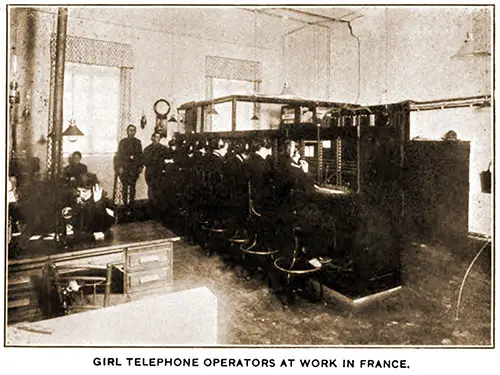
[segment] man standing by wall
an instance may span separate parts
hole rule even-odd
[[[143,161],[145,168],[145,177],[148,188],[148,196],[151,214],[155,217],[159,207],[163,193],[163,178],[165,174],[166,166],[168,155],[168,148],[160,143],[161,137],[159,133],[155,132],[151,137],[152,143],[146,147],[145,147],[143,155]]]
[[[129,211],[135,200],[136,186],[137,180],[142,170],[143,165],[142,158],[142,145],[140,140],[135,137],[136,131],[136,127],[132,124],[127,127],[127,138],[122,139],[119,143],[116,161],[117,172],[122,184],[122,197],[124,205],[125,205]]]

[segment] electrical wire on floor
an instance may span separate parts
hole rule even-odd
[[[459,310],[461,299],[462,294],[466,279],[475,262],[478,258],[482,252],[487,246],[487,245],[491,243],[491,238],[488,238],[486,242],[481,248],[476,255],[470,264],[465,274],[460,287],[455,316],[455,321],[458,321],[459,317]]]

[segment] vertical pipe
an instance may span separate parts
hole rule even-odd
[[[57,25],[56,44],[55,84],[53,116],[53,136],[52,161],[53,170],[52,175],[53,180],[56,181],[59,177],[61,169],[62,145],[63,108],[64,86],[65,55],[68,13],[68,8],[59,8],[58,11]]]
[[[332,28],[328,27],[327,32],[327,66],[326,93],[326,100],[331,100],[331,48],[331,29]]]
[[[357,162],[356,160],[357,166],[357,193],[360,194],[362,190],[361,185],[363,183],[363,179],[362,174],[364,172],[362,169],[362,160],[364,160],[364,155],[361,153],[365,151],[364,150],[362,146],[362,135],[360,122],[358,122],[357,129],[357,141],[356,146]]]
[[[322,172],[323,154],[321,137],[320,130],[320,126],[318,123],[316,127],[317,135],[317,183],[321,185],[322,183]]]
[[[15,158],[17,151],[17,135],[18,113],[18,108],[20,100],[19,96],[18,85],[14,78],[10,83],[9,102],[10,106],[9,107],[9,114],[11,134],[11,157]]]
[[[203,106],[199,107],[194,107],[194,109],[196,112],[200,111],[200,117],[199,115],[200,121],[200,125],[199,132],[201,133],[205,132],[206,127],[205,126],[205,107]]]
[[[19,26],[19,9],[11,9],[9,13],[10,17],[11,32],[10,35],[10,52],[9,56],[10,60],[10,66],[9,105],[9,123],[11,132],[9,160],[15,164],[14,160],[18,151],[17,146],[17,136],[18,112],[20,97],[17,80],[18,78],[18,54],[20,49],[18,45],[18,38],[17,38]]]

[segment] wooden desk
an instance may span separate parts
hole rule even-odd
[[[8,326],[6,336],[6,346],[158,346],[181,345],[215,345],[217,341],[217,298],[206,286],[174,293],[151,296],[127,303],[119,305],[32,323],[20,323]]]
[[[172,271],[173,243],[180,239],[160,224],[152,222],[118,225],[113,228],[113,236],[110,240],[97,241],[87,244],[81,244],[70,250],[56,252],[48,244],[46,248],[42,248],[43,241],[32,248],[33,252],[27,254],[19,259],[10,259],[8,263],[8,323],[41,320],[37,291],[39,287],[42,268],[48,261],[62,265],[76,265],[89,264],[94,265],[123,264],[125,293],[130,294],[144,293],[149,292],[153,289],[162,287],[172,282],[173,275]]]

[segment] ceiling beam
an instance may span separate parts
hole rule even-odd
[[[281,9],[286,10],[295,13],[302,14],[307,16],[320,18],[324,20],[332,21],[336,22],[349,23],[350,21],[345,20],[341,18],[337,18],[323,15],[316,13],[298,9],[292,8],[283,8]],[[352,15],[352,12],[347,13]]]
[[[274,13],[261,9],[243,8],[239,8],[250,12],[256,12],[272,17],[282,19],[284,18],[293,21],[301,23],[307,25],[317,25],[321,27],[325,27],[326,28],[327,26],[321,24],[320,22],[306,21],[302,19],[297,18],[288,16],[285,16]],[[275,10],[284,10],[289,8],[265,8],[272,11]]]

